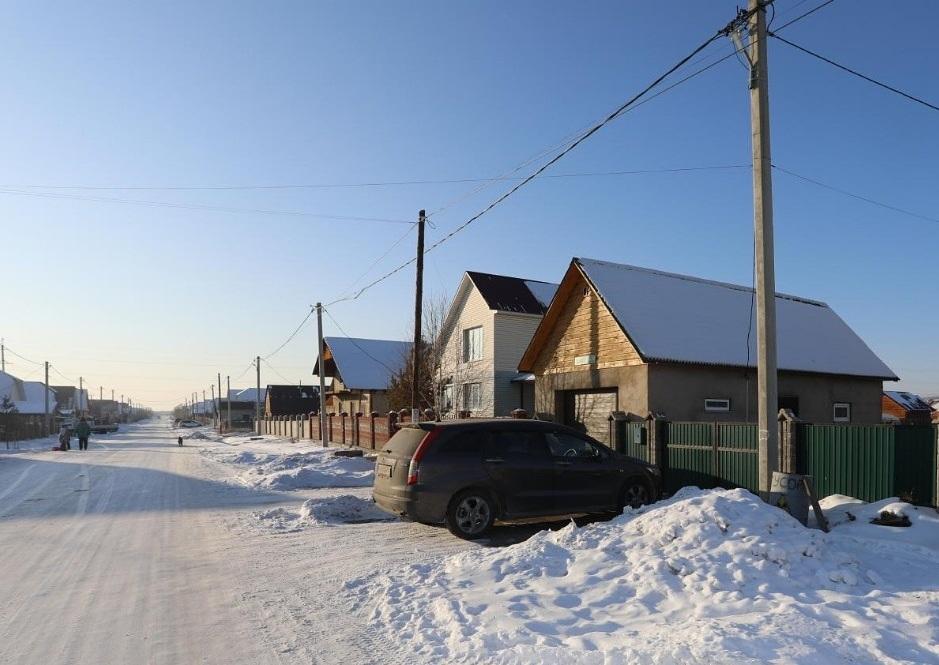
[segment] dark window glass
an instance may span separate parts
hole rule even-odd
[[[567,457],[593,459],[597,459],[601,457],[600,450],[593,444],[585,439],[573,435],[565,432],[548,432],[545,436],[550,452],[553,457]]]
[[[546,452],[543,435],[539,432],[520,430],[504,430],[493,432],[491,442],[487,449],[487,456],[498,457],[545,457]]]
[[[460,456],[480,456],[489,438],[489,433],[484,431],[460,432],[442,443],[441,451],[447,455]]]

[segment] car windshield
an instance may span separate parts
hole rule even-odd
[[[598,447],[586,440],[565,432],[547,432],[546,438],[550,452],[553,457],[570,457],[596,459],[601,457],[601,453]]]

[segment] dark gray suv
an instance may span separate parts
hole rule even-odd
[[[483,536],[495,520],[591,513],[621,512],[625,505],[637,506],[658,499],[661,487],[659,470],[641,461],[621,455],[573,429],[549,422],[517,419],[477,419],[405,425],[388,441],[377,458],[373,494],[375,502],[384,509],[426,523],[446,522],[452,534],[471,540]]]

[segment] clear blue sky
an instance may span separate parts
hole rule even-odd
[[[0,26],[4,103],[0,108],[0,212],[5,285],[0,292],[0,333],[14,351],[161,409],[212,383],[216,370],[237,377],[254,355],[270,353],[296,327],[310,304],[338,296],[409,227],[396,224],[161,207],[10,194],[14,191],[409,220],[472,191],[474,184],[246,191],[105,191],[42,189],[36,186],[177,186],[319,184],[499,176],[613,109],[728,21],[736,11],[734,1],[672,3],[172,2],[20,3],[8,6]],[[537,181],[426,258],[428,292],[452,293],[466,268],[557,281],[575,254],[743,283],[751,280],[752,204],[750,172],[741,170],[551,179]],[[938,224],[903,216],[775,173],[777,289],[827,301],[899,375],[906,389],[939,394]],[[777,164],[826,183],[937,218],[939,114],[871,86],[774,42],[770,46],[773,158]],[[553,169],[553,173],[680,168],[749,162],[748,75],[732,58],[604,128]],[[839,0],[785,31],[786,37],[935,102],[939,99],[938,4],[923,0],[897,5],[871,0]],[[354,302],[331,307],[347,333],[365,337],[406,337],[414,272],[409,268]],[[315,350],[315,328],[310,326],[270,362],[291,380],[308,377]],[[433,217],[428,242],[439,238],[506,189],[498,183]],[[777,0],[777,26],[821,1]],[[413,235],[393,249],[373,274],[393,267],[413,254]],[[723,39],[704,52],[705,62],[731,51]],[[10,370],[37,378],[40,370],[20,362]],[[283,382],[266,367],[262,381]],[[252,385],[253,371],[236,384]]]

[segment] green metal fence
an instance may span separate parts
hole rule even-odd
[[[694,485],[704,488],[723,487],[728,488],[743,487],[756,492],[758,483],[757,448],[757,427],[751,424],[717,423],[669,423],[663,429],[665,440],[666,491],[673,492],[685,486]]]
[[[645,422],[636,422],[620,421],[616,424],[620,427],[620,434],[617,438],[618,443],[617,447],[618,452],[649,462],[651,459],[651,453],[649,445],[649,437]]]
[[[932,426],[856,425],[815,425],[803,424],[798,427],[797,458],[800,473],[812,475],[819,495],[844,494],[870,502],[893,496],[898,496],[913,503],[936,505],[936,480],[937,466],[936,429]]]

